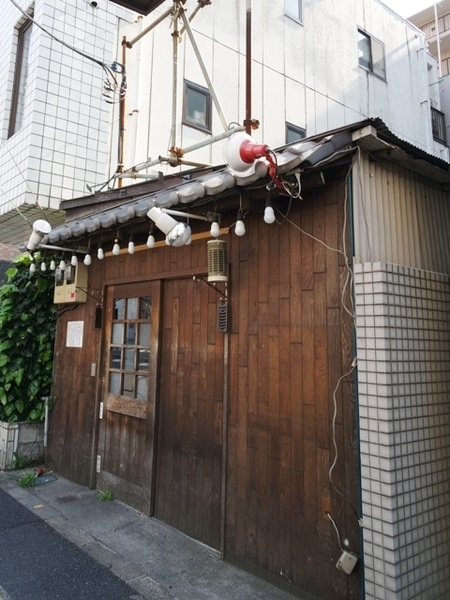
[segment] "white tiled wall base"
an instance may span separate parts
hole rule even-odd
[[[444,275],[383,263],[368,263],[355,265],[355,281],[361,454],[364,552],[366,600],[443,600],[450,597],[450,278]]]

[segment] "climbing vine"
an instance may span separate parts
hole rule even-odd
[[[43,420],[45,407],[42,398],[50,394],[52,378],[53,351],[56,322],[56,310],[52,300],[54,283],[52,273],[39,271],[30,274],[30,257],[23,254],[6,273],[6,281],[0,288],[0,420],[12,423],[19,421],[35,422]]]

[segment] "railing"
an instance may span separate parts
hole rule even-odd
[[[437,141],[445,144],[447,143],[446,130],[445,118],[445,114],[435,108],[431,107],[431,111],[432,127],[433,138]]]

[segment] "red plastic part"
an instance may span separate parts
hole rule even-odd
[[[267,156],[270,151],[269,145],[263,144],[256,144],[248,140],[242,143],[240,147],[240,157],[245,163],[249,164],[253,163],[256,159]]]

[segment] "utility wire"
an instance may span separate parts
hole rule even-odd
[[[75,53],[92,62],[102,67],[108,76],[112,77],[115,83],[117,83],[116,79],[112,70],[107,64],[100,60],[87,54],[84,52],[70,45],[65,41],[60,39],[50,32],[35,20],[23,9],[19,5],[15,0],[10,0],[11,3],[29,20],[43,31],[48,36],[61,44]]]

